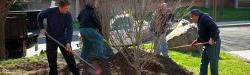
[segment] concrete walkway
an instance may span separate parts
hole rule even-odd
[[[217,23],[220,28],[221,33],[220,34],[222,41],[221,50],[222,50],[227,53],[235,55],[245,59],[248,61],[250,61],[250,32],[249,33],[250,27],[250,21],[232,21],[228,22],[217,22]]]
[[[217,25],[222,28],[223,27],[235,27],[246,26],[250,26],[250,20],[245,20],[247,21],[230,21],[220,22],[216,22]]]
[[[243,50],[239,51],[233,51],[225,52],[231,54],[236,55],[244,59],[245,59],[250,62],[250,50]]]

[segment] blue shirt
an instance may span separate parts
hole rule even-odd
[[[43,23],[44,19],[47,19],[47,31],[49,35],[50,35],[57,40],[63,42],[61,41],[65,41],[67,43],[71,43],[72,39],[73,30],[72,26],[72,22],[73,20],[70,12],[68,12],[64,14],[63,14],[59,12],[59,8],[57,7],[53,8],[49,8],[41,12],[38,16],[38,23],[40,27],[40,29],[44,29],[44,27]]]

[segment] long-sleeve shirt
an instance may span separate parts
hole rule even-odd
[[[219,35],[220,32],[218,27],[215,23],[211,17],[205,14],[201,14],[199,17],[198,21],[197,25],[198,23],[198,34],[199,36],[197,40],[199,41],[197,42],[208,42],[210,39],[211,38],[215,41],[218,39]]]
[[[64,14],[60,13],[59,8],[57,7],[53,8],[49,8],[41,12],[38,16],[38,23],[40,27],[40,29],[44,29],[44,23],[43,25],[44,19],[47,19],[47,30],[48,34],[52,36],[54,38],[59,41],[65,41],[67,43],[71,43],[72,39],[73,31],[72,22],[73,20],[70,12],[68,12]]]
[[[85,9],[81,10],[81,11],[78,17],[77,18],[80,23],[80,28],[91,28],[99,30],[99,32],[101,32],[101,28],[102,30],[101,25],[101,24],[99,19],[96,14],[94,10],[95,9],[89,6],[88,5]]]

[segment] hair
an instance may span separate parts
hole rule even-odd
[[[89,7],[94,8],[95,2],[98,0],[87,0],[86,5],[86,7]]]
[[[200,16],[202,13],[203,12],[198,9],[192,9],[191,11],[191,15]]]
[[[63,7],[69,5],[70,5],[70,1],[66,0],[60,0],[58,4],[59,4],[59,7]]]

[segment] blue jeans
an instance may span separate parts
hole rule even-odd
[[[153,32],[152,31],[153,43],[154,41],[154,46],[156,53],[156,55],[160,55],[161,52],[163,56],[164,57],[168,57],[168,51],[166,50],[168,47],[168,45],[166,39],[166,35],[164,32],[160,37],[156,37],[155,33]]]
[[[220,50],[221,42],[220,37],[218,40],[217,38],[216,44],[212,46],[205,46],[205,47],[202,53],[202,56],[200,68],[200,75],[207,75],[208,73],[208,66],[209,62],[210,64],[211,75],[216,75],[220,74],[218,72],[218,66],[219,58]]]
[[[103,38],[95,29],[91,28],[80,28],[80,33],[83,38],[83,45],[81,55],[82,58],[88,61],[94,59],[98,58],[98,59],[103,57],[103,47],[104,43]]]

